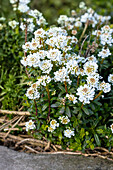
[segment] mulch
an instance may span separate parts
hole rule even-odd
[[[60,145],[55,145],[53,144],[44,137],[43,136],[43,140],[34,139],[32,135],[27,135],[26,131],[25,130],[25,120],[30,114],[29,112],[21,111],[20,111],[22,108],[18,111],[12,111],[4,110],[0,110],[0,144],[12,148],[21,152],[31,153],[40,154],[65,154],[78,155],[82,155],[88,157],[98,157],[109,160],[113,162],[113,149],[110,151],[105,148],[101,147],[95,147],[95,149],[94,150],[88,149],[85,150],[85,153],[78,151],[75,152],[68,148],[67,147],[64,151]],[[10,116],[10,115],[12,115],[11,119]]]

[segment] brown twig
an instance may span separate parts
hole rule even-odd
[[[20,116],[17,116],[15,117],[11,120],[5,123],[0,127],[0,131],[1,131],[6,127],[17,120],[19,117]]]
[[[18,124],[23,117],[22,115],[12,127],[13,128]],[[8,138],[7,137],[11,131],[11,127],[7,133],[4,138]]]
[[[79,54],[77,54],[81,56],[81,52],[84,44],[86,40],[89,36],[88,34],[87,37],[86,35],[82,43],[81,47],[79,51]]]
[[[27,145],[24,145],[24,147],[30,150],[30,151],[35,153],[38,154],[39,152]]]
[[[89,24],[89,20],[87,20],[85,24],[85,26],[81,36],[78,42],[79,44],[84,35],[86,31]]]
[[[4,110],[0,110],[0,113],[5,114],[11,114],[23,116],[21,115],[25,116],[23,115],[27,116],[30,116],[31,114],[29,112],[25,111],[14,111]]]
[[[47,151],[45,150],[49,150],[51,142],[49,141],[47,144],[47,145],[44,150]]]
[[[3,130],[6,131],[10,131],[8,130],[13,131],[19,131],[21,129],[17,128],[7,128]],[[22,130],[25,130],[26,128],[27,127],[23,127]]]
[[[26,138],[28,139],[24,139],[19,142],[14,146],[17,147],[22,144],[25,143],[30,143],[28,142],[36,143],[40,143],[44,145],[45,147],[47,144],[48,143],[43,141],[30,138]]]

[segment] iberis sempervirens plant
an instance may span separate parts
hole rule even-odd
[[[99,133],[105,136],[109,133],[108,137],[113,146],[113,137],[111,137],[113,130],[113,123],[111,126],[111,131],[109,127],[104,134],[104,126],[102,122],[102,115],[99,115],[102,106],[101,102],[106,94],[111,92],[111,84],[113,84],[113,77],[112,70],[109,70],[109,75],[105,78],[101,68],[106,64],[106,62],[112,55],[111,49],[113,42],[113,30],[109,24],[110,16],[103,16],[99,15],[92,9],[85,6],[83,2],[79,5],[83,14],[77,16],[76,12],[72,9],[72,16],[61,15],[58,19],[58,26],[52,26],[46,29],[42,28],[36,30],[31,41],[26,42],[22,47],[26,55],[21,60],[21,64],[25,67],[28,77],[28,88],[25,95],[30,103],[29,106],[33,122],[26,122],[27,131],[34,128],[34,133],[37,133],[37,138],[41,135],[43,135],[54,143],[57,143],[62,145],[66,144],[72,148],[81,150],[88,147],[93,148],[97,145],[101,145],[99,142]],[[21,9],[21,4],[18,8]],[[99,123],[99,129],[97,126]],[[23,9],[27,9],[27,7]]]

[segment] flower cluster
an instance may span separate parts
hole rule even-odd
[[[112,18],[109,16],[103,16],[96,13],[92,8],[88,8],[86,7],[84,2],[82,2],[79,7],[86,11],[83,15],[80,16],[75,18],[76,14],[76,13],[73,9],[71,13],[72,15],[73,16],[69,17],[65,15],[60,15],[60,16],[57,21],[58,23],[59,24],[64,27],[68,27],[67,28],[69,31],[70,29],[72,34],[77,34],[77,29],[82,27],[84,23],[87,23],[87,21],[89,25],[90,24],[93,28],[97,26],[98,23],[102,24],[106,21],[108,21]],[[103,31],[105,31],[104,29]]]
[[[24,31],[26,27],[26,23],[27,25],[27,31],[29,32],[33,32],[35,28],[35,25],[39,26],[42,25],[46,25],[47,23],[44,17],[43,18],[41,11],[40,13],[37,9],[33,10],[29,8],[31,7],[28,6],[31,1],[32,0],[10,0],[10,2],[12,5],[14,11],[18,10],[23,14],[25,13],[27,15],[27,19],[25,18],[22,19],[21,17],[21,21],[22,20],[20,24],[20,28]],[[16,21],[10,21],[9,24],[13,29],[16,27],[17,23]]]
[[[48,132],[49,137],[56,135],[57,132],[64,135],[63,137],[71,138],[72,136],[76,136],[76,132],[79,128],[78,124],[82,122],[81,120],[77,122],[76,118],[81,119],[83,112],[90,116],[94,114],[95,105],[98,101],[100,96],[103,96],[102,93],[107,93],[111,91],[111,84],[113,84],[113,74],[108,74],[108,82],[104,82],[105,77],[102,72],[103,62],[107,60],[111,57],[112,53],[111,49],[110,49],[113,42],[112,33],[113,35],[113,29],[110,28],[107,21],[111,18],[110,17],[98,15],[93,9],[86,7],[84,3],[80,3],[80,8],[86,12],[82,15],[76,18],[76,13],[73,9],[71,18],[65,15],[61,15],[58,20],[59,27],[55,26],[50,27],[47,29],[41,28],[37,29],[34,33],[34,37],[29,41],[25,43],[22,47],[26,55],[21,59],[21,64],[24,65],[27,73],[30,74],[30,82],[32,79],[32,83],[28,84],[31,86],[27,90],[26,95],[29,99],[33,99],[39,107],[39,115],[47,116],[46,120],[50,120],[50,126],[46,125],[48,128]],[[36,17],[32,10],[32,12],[29,15]],[[31,19],[28,19],[28,21],[32,23]],[[86,119],[84,115],[83,117],[83,121]],[[96,29],[99,24],[99,30]],[[58,120],[55,119],[57,116]],[[42,110],[40,111],[41,106]],[[27,29],[29,30],[29,26]],[[88,35],[84,35],[87,33]],[[82,127],[81,132],[82,134]]]
[[[53,119],[53,120],[50,121],[50,126],[48,128],[48,132],[53,132],[57,127],[61,127],[60,126],[59,122],[58,124],[57,121]],[[74,132],[74,128],[72,131],[69,126],[69,128],[66,127],[66,130],[64,130],[64,136],[68,138],[71,138],[71,136],[75,136]],[[59,119],[61,124],[62,124],[67,125],[70,121],[68,117],[69,116],[61,116],[57,119]]]

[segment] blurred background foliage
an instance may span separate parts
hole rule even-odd
[[[37,9],[41,12],[42,12],[44,16],[47,20],[49,24],[54,24],[59,16],[59,15],[63,14],[70,15],[70,10],[74,9],[77,10],[78,6],[81,1],[79,0],[32,0],[31,3],[31,8],[36,9]],[[84,0],[84,1],[88,7],[92,7],[97,12],[100,14],[105,15],[111,15],[113,18],[113,0],[108,0],[110,1],[104,0]],[[10,6],[9,0],[0,0],[0,10],[3,16],[8,17],[10,17],[14,15],[12,9],[11,4]]]

